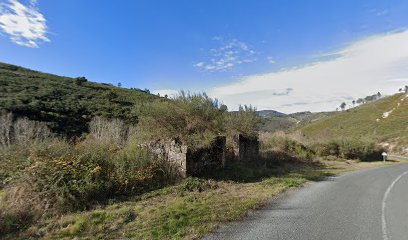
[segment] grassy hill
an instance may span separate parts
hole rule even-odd
[[[60,133],[66,136],[74,136],[79,135],[87,130],[87,123],[92,116],[102,116],[112,118],[119,118],[129,122],[137,123],[137,115],[134,110],[134,106],[150,101],[157,97],[140,90],[134,90],[115,87],[109,84],[104,84],[89,82],[84,78],[72,78],[43,73],[12,65],[0,63],[0,110],[12,111],[17,116],[26,116],[32,120],[37,120],[47,122],[53,131]]]
[[[326,117],[335,113],[331,112],[319,112],[315,113],[309,112],[302,112],[287,114],[282,113],[271,110],[265,110],[256,112],[261,116],[261,121],[259,127],[260,131],[267,132],[286,131],[296,126],[302,126],[311,122],[326,118]]]
[[[314,122],[298,129],[308,138],[322,141],[330,139],[343,138],[355,138],[363,140],[376,141],[392,148],[397,151],[401,152],[401,148],[408,145],[408,98],[402,100],[407,96],[404,94],[397,94],[371,103],[365,104],[349,110],[335,114],[332,116],[319,121]],[[388,117],[382,115],[387,115],[388,112]],[[399,151],[397,147],[400,147]]]

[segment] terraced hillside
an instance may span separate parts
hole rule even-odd
[[[119,118],[129,122],[137,122],[137,114],[134,107],[145,102],[150,101],[156,97],[143,91],[135,89],[134,90],[115,87],[111,85],[91,82],[82,77],[76,78],[63,77],[55,75],[43,73],[12,65],[0,63],[0,110],[12,111],[16,116],[25,116],[33,120],[37,120],[47,122],[52,130],[65,136],[77,136],[87,130],[87,123],[91,117],[96,115],[101,116]]]
[[[363,140],[375,141],[390,149],[391,151],[401,153],[408,153],[408,94],[395,94],[395,95],[345,111],[334,115],[319,121],[314,122],[298,129],[303,133],[306,138],[321,141],[325,141],[330,139],[343,138],[355,138]]]

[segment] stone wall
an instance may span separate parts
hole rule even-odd
[[[163,141],[157,141],[149,145],[149,146],[153,153],[161,159],[165,159],[175,166],[181,177],[194,176],[198,176],[207,172],[217,170],[223,168],[225,165],[226,139],[223,135],[216,138],[208,148],[202,148],[194,150],[189,149],[186,145],[177,140]]]
[[[187,150],[187,171],[189,176],[198,176],[207,173],[211,171],[218,170],[225,166],[226,152],[226,136],[217,136],[214,140],[210,146],[206,148],[197,149],[195,150]]]
[[[160,158],[169,161],[176,169],[179,173],[181,177],[194,176],[199,176],[212,171],[216,171],[225,167],[226,161],[226,136],[218,136],[213,141],[209,147],[197,149],[190,149],[184,144],[177,140],[157,141],[149,145],[154,154]],[[239,135],[234,138],[234,144],[233,151],[235,160],[239,162],[244,162],[257,161],[259,154],[259,142],[257,138],[253,137],[246,137],[242,135]]]
[[[259,156],[259,142],[257,138],[255,137],[246,137],[242,135],[238,135],[235,140],[236,141],[235,146],[238,148],[234,150],[234,151],[238,161],[240,162],[244,162],[255,161]]]
[[[187,146],[178,141],[174,139],[169,141],[157,141],[150,144],[149,147],[156,156],[161,159],[169,161],[176,169],[176,170],[180,175],[182,177],[187,177]]]

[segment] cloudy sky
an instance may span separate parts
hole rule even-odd
[[[0,61],[19,65],[46,72],[73,77],[82,76],[97,82],[121,83],[123,87],[147,88],[156,93],[173,95],[182,89],[195,92],[204,91],[228,105],[230,109],[236,109],[239,104],[251,104],[259,109],[272,109],[284,112],[334,110],[342,103],[380,91],[384,94],[393,94],[401,87],[408,84],[408,2],[401,0],[344,0],[340,1],[330,0],[257,0],[251,1],[217,0],[200,0],[196,1],[180,0],[139,0],[101,1],[81,0],[0,0]]]

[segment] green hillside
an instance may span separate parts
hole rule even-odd
[[[79,135],[87,130],[87,123],[91,117],[96,115],[123,119],[127,122],[137,122],[137,114],[135,113],[134,106],[152,100],[155,96],[138,89],[125,89],[112,86],[113,85],[89,82],[84,78],[70,78],[47,74],[8,64],[0,63],[0,110],[12,111],[17,116],[26,116],[33,120],[48,122],[52,130],[67,136],[74,136]]]
[[[323,141],[330,139],[343,138],[355,138],[363,140],[375,141],[379,143],[387,143],[391,145],[398,145],[402,147],[408,143],[408,98],[404,99],[406,94],[397,94],[371,103],[365,104],[355,108],[335,114],[332,116],[319,121],[314,122],[298,129],[308,138],[316,140]],[[390,112],[388,117],[382,117],[385,112]]]
[[[310,123],[327,117],[334,114],[334,112],[318,112],[314,113],[310,112],[301,112],[289,114],[280,113],[272,110],[265,110],[263,111],[258,111],[258,115],[261,116],[261,121],[259,125],[259,130],[265,132],[287,131],[294,127],[299,126],[303,126]]]

